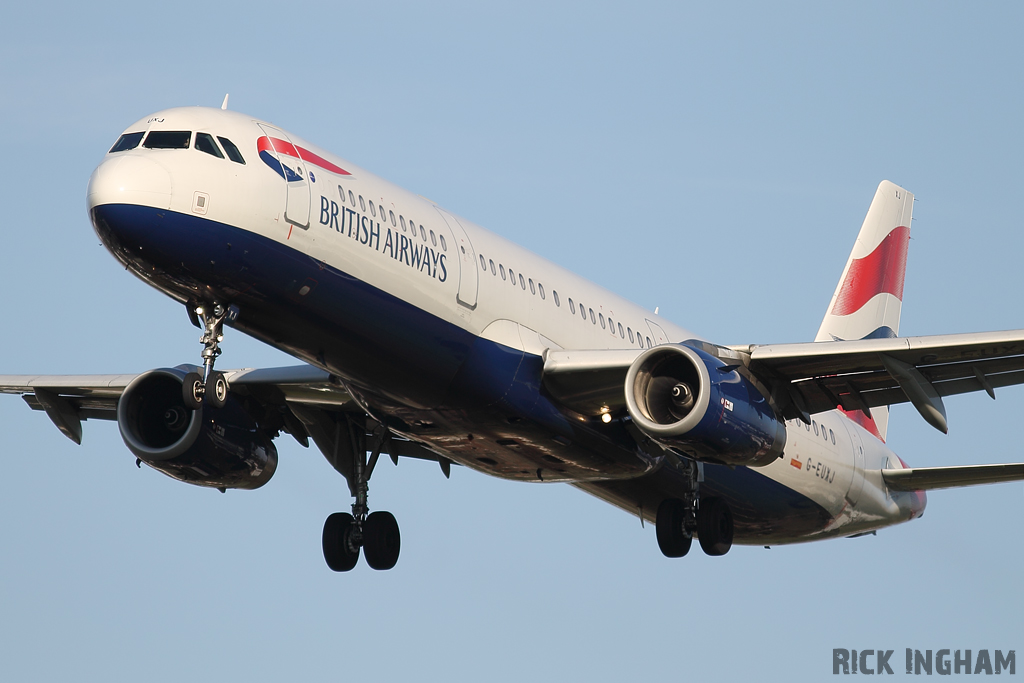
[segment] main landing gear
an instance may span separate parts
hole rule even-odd
[[[356,495],[351,514],[338,512],[330,515],[324,525],[322,539],[324,557],[329,567],[335,572],[350,571],[357,564],[361,547],[367,564],[375,570],[386,570],[394,567],[399,557],[401,540],[398,523],[390,512],[380,511],[369,513],[368,504],[368,481],[379,458],[381,449],[387,438],[378,439],[368,462],[365,448],[354,448],[354,486]]]
[[[229,309],[219,303],[212,306],[197,305],[193,312],[203,321],[204,333],[199,341],[205,346],[202,353],[203,363],[203,373],[192,372],[187,374],[183,381],[183,399],[187,407],[197,411],[206,401],[211,407],[221,408],[226,405],[229,389],[225,376],[213,369],[216,358],[222,353],[219,344],[223,339],[223,324],[229,314]]]
[[[699,499],[698,469],[695,461],[681,460],[680,466],[686,469],[689,485],[681,498],[669,498],[662,501],[657,511],[656,531],[659,547],[664,555],[672,558],[685,556],[690,549],[695,531],[703,551],[710,556],[723,556],[730,550],[733,540],[733,521],[731,512],[723,499],[713,497]]]

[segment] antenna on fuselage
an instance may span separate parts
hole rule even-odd
[[[223,110],[227,110],[229,98],[229,94],[226,94],[221,106],[222,111]]]

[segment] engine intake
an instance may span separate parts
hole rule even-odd
[[[766,397],[753,381],[711,354],[684,344],[669,344],[649,349],[637,357],[628,371],[625,386],[627,408],[634,422],[641,431],[664,446],[678,449],[700,460],[731,465],[764,466],[781,456],[786,440],[786,431]]]
[[[139,375],[127,386],[118,403],[117,420],[121,435],[128,449],[143,462],[171,477],[195,485],[222,488],[256,489],[268,482],[276,470],[278,456],[271,439],[260,431],[255,421],[232,395],[223,409],[215,409],[209,406],[193,411],[186,408],[182,396],[182,387],[185,371],[177,369],[157,369]]]

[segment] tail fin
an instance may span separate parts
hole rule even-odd
[[[898,335],[914,196],[902,188],[888,181],[882,181],[877,189],[847,263],[814,341],[850,340],[893,337]],[[859,412],[847,414],[884,441],[888,422],[888,407],[872,408],[873,421]]]

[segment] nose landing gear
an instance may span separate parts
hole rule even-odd
[[[194,311],[197,317],[202,319],[204,332],[199,341],[205,346],[202,353],[203,363],[203,373],[188,373],[183,382],[183,399],[187,407],[197,411],[206,401],[213,408],[222,408],[226,403],[229,391],[229,387],[224,374],[214,370],[215,359],[222,353],[219,344],[223,339],[223,324],[233,310],[218,303],[211,306],[198,305]]]

